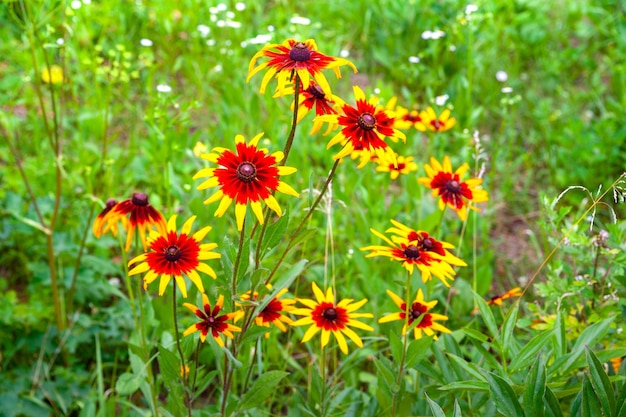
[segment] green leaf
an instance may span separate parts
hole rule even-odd
[[[144,378],[131,373],[122,373],[117,379],[115,388],[117,393],[122,396],[129,395],[133,393],[138,390]]]
[[[564,321],[562,317],[562,313],[559,311],[557,313],[553,331],[554,331],[554,338],[555,350],[556,354],[555,357],[558,358],[566,354],[567,350],[567,346]]]
[[[433,337],[423,337],[419,339],[414,340],[410,343],[408,347],[406,356],[405,363],[406,368],[412,368],[418,364],[426,355],[433,341]]]
[[[542,331],[530,340],[512,360],[509,366],[509,371],[514,372],[530,365],[535,359],[538,353],[552,338],[552,332],[548,331]]]
[[[616,412],[617,417],[626,417],[626,383],[623,383],[621,391],[619,397],[617,401],[617,414]]]
[[[306,259],[301,259],[294,264],[284,273],[280,273],[278,277],[274,283],[272,283],[274,293],[276,293],[282,289],[290,286],[293,282],[302,272],[309,261]],[[263,301],[261,304],[262,305],[261,309],[264,308],[267,304],[263,305]],[[268,303],[272,300],[269,298],[266,303]]]
[[[616,403],[612,386],[606,373],[601,363],[592,350],[587,347],[586,349],[586,357],[589,370],[590,382],[601,404],[604,416],[611,417],[615,416],[616,410]]]
[[[559,401],[551,389],[546,385],[546,390],[544,400],[547,406],[547,410],[550,414],[551,411],[553,417],[563,417]]]
[[[544,417],[544,398],[546,390],[546,377],[545,360],[540,354],[527,376],[525,382],[524,398],[525,413],[526,417]]]
[[[182,380],[180,375],[181,371],[181,363],[178,356],[160,345],[158,347],[159,354],[157,359],[163,380],[164,383],[170,392],[168,399],[169,410],[175,414],[173,415],[182,415],[185,409],[183,401]]]
[[[463,332],[469,337],[480,342],[484,343],[488,343],[489,339],[483,332],[477,331],[477,330],[465,327],[464,329],[463,327]]]
[[[487,380],[481,373],[477,367],[473,363],[469,362],[462,358],[453,354],[449,353],[447,354],[451,361],[458,365],[460,367],[472,376],[478,380],[485,382],[487,382]]]
[[[424,393],[432,412],[433,412],[433,417],[446,417],[444,412],[443,410],[437,403],[430,399],[426,393]]]
[[[516,395],[511,385],[502,378],[490,372],[486,375],[488,380],[491,394],[496,406],[496,409],[507,417],[524,417],[524,414]]]
[[[289,213],[286,213],[276,221],[268,226],[266,231],[265,236],[261,245],[260,256],[263,257],[266,251],[273,248],[280,243],[284,236],[286,232],[289,219]]]
[[[462,414],[461,409],[457,400],[455,398],[454,408],[453,417],[462,417]]]
[[[284,377],[288,375],[288,372],[280,371],[269,371],[262,374],[253,384],[248,390],[239,404],[238,410],[241,411],[256,407],[265,401],[269,396],[273,395],[276,387]]]
[[[458,390],[463,391],[474,391],[485,392],[489,391],[489,383],[485,382],[473,380],[466,381],[454,382],[440,387],[437,389],[444,391],[454,391]]]
[[[404,347],[403,343],[402,336],[396,335],[398,334],[391,330],[391,334],[388,340],[389,341],[389,345],[393,360],[395,363],[399,364],[403,355],[403,351]]]
[[[519,309],[519,304],[517,301],[507,313],[503,323],[502,330],[502,343],[503,351],[509,354],[511,353],[513,348],[511,340],[512,340],[515,327],[517,321],[517,317]]]
[[[583,381],[582,400],[581,405],[582,413],[582,417],[603,417],[601,410],[601,405],[599,400],[593,388],[593,387],[586,374],[583,377]]]
[[[578,360],[583,354],[586,345],[592,346],[605,335],[614,319],[614,317],[610,317],[602,321],[595,323],[584,330],[577,339],[570,353],[563,358],[566,359],[565,364],[561,366],[561,362],[557,361],[550,367],[549,374],[555,371],[559,371],[564,374],[579,366],[577,363]]]
[[[491,310],[487,304],[482,297],[475,293],[473,293],[474,299],[479,309],[479,311],[490,333],[493,338],[497,337],[498,333],[498,327],[495,320],[494,316]]]

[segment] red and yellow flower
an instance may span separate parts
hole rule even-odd
[[[377,105],[378,99],[374,98],[368,101],[363,92],[357,85],[353,87],[356,103],[356,108],[345,103],[341,108],[342,114],[324,115],[316,117],[317,121],[340,125],[341,131],[328,142],[327,148],[340,143],[343,148],[333,159],[339,159],[349,155],[356,150],[364,151],[371,155],[376,155],[381,159],[386,152],[392,158],[395,154],[384,140],[389,139],[395,141],[399,139],[406,141],[406,135],[391,126],[394,124],[394,114]]]
[[[316,116],[327,114],[337,114],[339,109],[344,103],[342,99],[335,95],[326,93],[314,80],[310,80],[309,86],[304,90],[301,89],[299,93],[297,123],[300,123],[304,116],[314,109]],[[291,95],[295,94],[295,89],[292,83],[289,86],[277,92],[273,97],[278,97],[286,95]],[[312,135],[318,132],[323,124],[322,122],[314,120],[313,127],[310,133]],[[336,128],[336,125],[329,124],[328,128],[324,135]],[[294,106],[292,103],[292,111]]]
[[[189,327],[183,332],[183,336],[187,336],[197,331],[200,331],[200,340],[204,343],[209,332],[219,346],[224,347],[224,342],[221,336],[222,334],[232,339],[234,336],[232,332],[241,332],[241,328],[230,323],[227,321],[232,320],[240,314],[239,312],[220,314],[223,307],[224,299],[223,295],[219,295],[217,303],[212,308],[207,295],[203,292],[202,297],[203,304],[201,308],[189,303],[182,304],[200,319],[200,322],[194,324]]]
[[[476,188],[482,184],[482,178],[474,178],[463,181],[461,179],[470,167],[467,163],[462,164],[456,171],[452,170],[451,162],[449,157],[445,155],[442,166],[436,159],[431,157],[430,164],[425,164],[424,168],[428,177],[419,178],[418,182],[432,189],[433,196],[439,196],[439,209],[443,211],[447,205],[454,210],[463,222],[467,217],[467,208],[477,211],[481,211],[469,203],[480,203],[488,201],[488,193],[484,189]]]
[[[395,226],[390,228],[384,232],[392,234],[391,240],[397,243],[407,240],[412,242],[416,242],[418,247],[422,251],[433,252],[442,257],[441,261],[456,266],[468,266],[465,262],[451,253],[448,249],[454,249],[453,245],[447,242],[438,240],[430,236],[427,232],[411,228],[395,220],[391,219],[391,223]]]
[[[204,292],[203,283],[198,271],[205,273],[215,279],[216,274],[212,267],[201,261],[221,258],[220,254],[212,251],[218,246],[214,243],[200,243],[212,228],[208,226],[203,228],[192,235],[191,230],[196,216],[190,217],[184,224],[179,235],[176,230],[176,215],[173,215],[168,221],[165,233],[151,231],[149,243],[151,251],[138,256],[129,261],[129,266],[135,265],[129,272],[129,276],[148,272],[144,277],[144,289],[160,276],[159,291],[159,296],[163,295],[168,284],[173,277],[185,299],[187,295],[187,289],[183,275],[187,275],[200,292]]]
[[[288,331],[284,324],[293,325],[293,320],[283,313],[291,312],[294,308],[293,306],[297,300],[291,299],[280,299],[288,292],[288,288],[284,288],[276,294],[258,314],[255,320],[255,324],[259,326],[268,327],[273,324],[283,332]],[[265,297],[261,297],[261,301],[259,301],[259,294],[256,292],[251,293],[250,291],[241,296],[241,299],[255,302],[257,304],[262,303]],[[269,283],[266,287],[271,290],[272,286]]]
[[[358,346],[363,348],[363,343],[360,337],[349,326],[364,330],[372,331],[373,328],[357,320],[359,318],[373,318],[372,313],[355,313],[367,302],[367,298],[353,304],[353,299],[345,299],[336,304],[332,288],[328,288],[325,295],[317,285],[313,282],[312,287],[316,300],[298,298],[297,301],[305,306],[305,308],[298,308],[291,311],[294,315],[306,316],[294,322],[292,326],[300,326],[311,325],[305,333],[302,342],[307,342],[321,330],[321,345],[322,349],[328,344],[331,333],[335,336],[340,349],[344,354],[348,354],[348,347],[345,336]]]
[[[436,132],[442,132],[446,131],[450,129],[456,124],[456,120],[454,117],[450,117],[451,113],[449,109],[445,109],[438,117],[434,110],[432,107],[428,107],[426,111],[421,113],[420,117],[422,119],[421,123],[426,126],[428,130]]]
[[[396,180],[401,174],[405,175],[418,170],[418,165],[413,161],[413,157],[409,156],[407,157],[395,154],[395,155],[392,159],[388,154],[384,154],[383,159],[377,159],[378,165],[376,169],[377,172],[389,172],[390,174],[391,180]]]
[[[253,212],[261,225],[264,221],[261,200],[280,217],[283,213],[273,193],[277,191],[297,197],[300,195],[291,187],[282,181],[278,177],[296,172],[296,168],[277,165],[284,157],[283,152],[276,152],[269,155],[267,150],[258,148],[258,143],[264,133],[260,133],[247,143],[242,135],[235,136],[236,152],[220,147],[215,147],[211,153],[201,155],[203,159],[219,164],[219,168],[206,168],[199,171],[193,178],[210,177],[196,188],[202,190],[213,187],[219,187],[218,191],[203,202],[205,204],[221,201],[214,215],[221,217],[235,200],[235,213],[238,231],[242,229],[249,201]]]
[[[501,295],[496,295],[492,297],[487,302],[488,305],[494,305],[501,306],[503,302],[503,300],[514,297],[520,297],[523,293],[520,287],[516,287],[512,289]]]
[[[413,329],[415,339],[421,339],[424,333],[427,336],[433,336],[434,340],[437,340],[437,336],[434,332],[451,333],[451,331],[436,321],[444,321],[449,319],[446,316],[428,312],[439,302],[435,300],[428,302],[424,300],[424,296],[421,289],[417,293],[416,297],[407,310],[407,306],[406,301],[396,294],[387,289],[387,293],[400,310],[400,312],[392,313],[379,319],[378,323],[385,323],[398,320],[404,321],[404,325],[402,331],[402,335],[406,334],[407,330],[415,320],[420,320]],[[408,310],[408,321],[407,318],[407,312]]]
[[[117,222],[110,223],[105,220],[108,213],[114,208],[118,201],[110,197],[107,201],[103,210],[97,215],[92,228],[94,236],[97,238],[99,238],[110,230],[114,236],[117,236]],[[128,220],[124,217],[120,218],[124,223]]]
[[[254,55],[249,65],[247,82],[256,74],[263,70],[268,69],[261,82],[260,93],[264,93],[267,85],[273,77],[277,78],[279,92],[287,84],[295,81],[297,75],[304,86],[309,86],[312,77],[326,94],[331,94],[331,90],[327,80],[322,71],[326,69],[333,69],[337,78],[341,78],[340,66],[348,65],[356,73],[357,69],[351,62],[345,59],[328,56],[319,52],[315,41],[311,39],[300,42],[293,39],[288,39],[281,44],[271,44],[267,45]],[[268,60],[256,66],[258,58],[268,58]]]
[[[464,262],[447,251],[446,248],[453,248],[449,243],[439,241],[429,236],[427,232],[417,231],[404,235],[404,228],[409,229],[395,221],[396,228],[391,228],[386,232],[394,234],[391,239],[374,229],[370,229],[372,233],[386,242],[388,246],[371,245],[360,249],[372,251],[366,257],[386,256],[393,261],[402,262],[402,266],[411,274],[416,267],[420,272],[423,283],[430,281],[433,275],[439,279],[448,287],[450,286],[449,280],[453,280],[456,273],[451,265],[466,266]]]
[[[393,127],[402,130],[408,130],[412,127],[419,131],[423,132],[427,130],[426,126],[424,122],[426,115],[424,111],[419,111],[415,109],[409,110],[401,106],[395,104],[398,102],[396,97],[392,97],[387,104],[385,108],[394,112],[395,116]]]
[[[134,192],[130,199],[119,202],[111,207],[107,206],[103,212],[97,217],[94,223],[94,233],[97,238],[110,229],[113,233],[117,231],[117,223],[121,222],[127,233],[125,247],[125,251],[129,251],[136,228],[138,230],[144,251],[147,250],[147,236],[154,227],[162,234],[166,231],[166,221],[162,214],[148,202],[148,195],[140,192]]]

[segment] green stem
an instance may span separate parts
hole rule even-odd
[[[294,107],[290,132],[286,141],[285,146],[283,151],[284,157],[280,165],[285,165],[294,141],[297,125],[297,118],[299,106],[300,84],[300,79],[298,74],[296,72],[295,76],[294,99]],[[269,208],[266,208],[264,224],[262,226],[255,253],[255,266],[258,270],[260,263],[260,249],[268,223],[270,214],[271,214]],[[253,231],[251,238],[254,233]]]
[[[332,168],[319,195],[312,205],[309,210],[296,229],[296,230],[291,236],[283,252],[265,281],[265,285],[267,285],[275,274],[287,254],[293,247],[293,243],[298,236],[303,226],[319,204],[326,192],[330,183],[334,177],[337,168],[341,160],[337,159]]]
[[[187,413],[188,417],[191,417],[191,400],[187,388],[186,383],[188,375],[186,370],[184,357],[181,346],[180,341],[178,326],[177,316],[176,311],[177,304],[176,303],[176,290],[177,284],[175,280],[174,276],[172,276],[173,284],[173,300],[172,305],[173,317],[175,332],[176,343],[181,362],[182,376],[183,381],[182,382],[185,400],[187,404]]]
[[[283,153],[284,153],[284,158],[281,163],[281,165],[285,165],[291,149],[295,135],[297,124],[297,117],[299,105],[300,86],[301,82],[299,75],[296,72],[295,76],[294,99],[294,108],[292,122],[291,130],[287,139]]]
[[[233,274],[231,282],[231,308],[234,312],[235,306],[235,300],[237,292],[237,282],[239,270],[243,248],[245,235],[245,217],[244,219],[239,239],[238,248],[237,254],[233,268]]]
[[[404,369],[406,358],[406,354],[407,350],[410,319],[410,315],[409,315],[411,303],[411,273],[407,272],[405,304],[405,328],[406,330],[403,335],[403,344],[402,355],[400,359],[400,363],[396,383],[396,389],[393,394],[392,407],[392,416],[397,416],[397,404],[398,398],[401,392],[401,383],[405,369]]]
[[[322,381],[321,388],[321,394],[320,399],[321,397],[320,412],[320,417],[324,417],[326,410],[326,395],[327,381],[326,383],[327,363],[326,350],[323,346],[321,349],[321,363],[320,361],[321,368],[320,372]]]

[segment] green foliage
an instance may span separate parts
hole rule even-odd
[[[568,1],[556,7],[538,0],[481,3],[472,11],[453,1],[382,0],[378,2],[288,1],[209,4],[200,1],[76,2],[5,0],[0,12],[0,226],[0,417],[40,416],[186,415],[190,398],[194,415],[334,415],[534,416],[587,416],[626,417],[626,365],[614,369],[611,360],[626,356],[624,325],[626,306],[626,214],[623,178],[608,187],[625,167],[623,110],[626,105],[626,47],[620,2]],[[204,282],[212,299],[225,294],[227,312],[240,303],[255,317],[286,287],[295,298],[309,298],[310,280],[335,286],[337,299],[369,299],[366,310],[377,318],[397,309],[384,293],[406,285],[396,263],[366,258],[359,248],[376,243],[368,229],[385,230],[391,218],[427,231],[455,245],[454,253],[467,262],[450,289],[415,279],[410,285],[424,290],[453,333],[439,338],[400,336],[401,323],[383,324],[368,320],[375,332],[363,332],[364,347],[342,357],[331,341],[321,358],[318,341],[302,344],[303,331],[295,327],[284,333],[255,326],[221,350],[209,335],[204,345],[183,337],[182,350],[190,371],[186,381],[181,375],[170,303],[143,289],[139,276],[127,277],[129,259],[142,252],[136,244],[128,255],[120,248],[126,235],[93,237],[91,224],[109,197],[124,199],[137,191],[149,192],[151,204],[165,214],[198,215],[198,222],[214,227],[210,234],[223,257],[215,263],[218,279]],[[216,218],[193,174],[212,165],[196,156],[215,147],[232,147],[236,133],[249,138],[263,130],[270,153],[284,148],[291,120],[289,99],[257,94],[261,76],[245,83],[249,59],[263,46],[262,35],[269,35],[269,42],[313,38],[328,55],[348,57],[359,69],[358,75],[344,70],[342,81],[329,74],[334,93],[351,100],[351,85],[359,85],[386,105],[393,95],[403,107],[451,109],[458,125],[444,135],[407,131],[408,142],[391,145],[400,153],[414,156],[420,171],[392,181],[369,165],[357,170],[349,157],[340,164],[327,195],[295,237],[293,231],[320,192],[332,163],[326,145],[331,136],[309,136],[310,114],[300,122],[289,164],[299,169],[288,180],[302,198],[284,206],[282,218],[268,217],[263,239],[249,213],[241,252],[233,215]],[[451,155],[454,167],[473,160],[472,176],[485,167],[484,185],[491,201],[462,225],[449,209],[442,214],[430,192],[416,182],[430,156]],[[520,285],[526,294],[497,306],[484,300]],[[55,64],[63,70],[62,83],[44,83],[41,75]],[[258,291],[259,299],[244,301],[238,297],[248,290]],[[445,31],[440,39],[428,39],[425,32]],[[508,81],[497,81],[496,71],[506,71]],[[201,299],[194,288],[185,302]],[[310,18],[310,24],[298,24],[294,16]],[[445,93],[447,101],[442,107],[435,102]],[[194,318],[179,316],[188,327]]]

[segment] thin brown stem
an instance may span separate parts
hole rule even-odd
[[[327,178],[319,195],[314,202],[290,238],[285,249],[277,262],[265,281],[265,285],[267,285],[273,277],[287,254],[293,247],[293,243],[299,234],[304,225],[321,201],[325,194],[331,181],[334,177],[337,168],[340,162],[340,159],[336,159],[334,164]]]
[[[177,284],[174,277],[172,275],[173,287],[173,300],[172,305],[174,326],[175,330],[175,336],[177,348],[180,357],[181,363],[182,385],[183,385],[184,397],[187,407],[187,413],[188,417],[191,417],[191,401],[189,393],[187,389],[186,383],[188,376],[183,353],[181,348],[176,310],[177,305],[176,302],[176,290]]]

